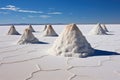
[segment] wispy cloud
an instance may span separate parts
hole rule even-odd
[[[37,14],[42,13],[44,12],[40,11],[28,10],[21,9],[13,5],[8,5],[5,7],[1,7],[0,9],[3,10],[9,10],[18,12],[27,13],[39,13]]]
[[[38,17],[46,19],[52,17],[48,15],[41,15]]]
[[[36,16],[32,15],[28,15],[28,18],[41,18],[46,19],[51,17],[53,16],[46,15],[42,15]]]
[[[18,10],[18,12],[30,13],[44,13],[42,11],[38,11],[28,10]]]
[[[51,13],[47,13],[50,14],[57,15],[64,14],[61,12],[49,12]]]
[[[0,9],[3,10],[7,10],[16,11],[20,9],[21,8],[18,8],[12,5],[8,5],[5,7],[1,7]]]

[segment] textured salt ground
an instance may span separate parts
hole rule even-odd
[[[120,53],[120,46],[119,48],[120,40],[120,36],[119,38],[120,32],[119,33],[120,28],[119,25],[107,25],[108,30],[110,31],[109,34],[113,34],[114,35],[98,36],[91,36],[87,35],[94,25],[78,25],[80,29],[86,37],[87,39],[95,49],[102,50],[99,52],[103,53],[105,53],[101,51],[107,51],[105,52],[110,54],[108,55],[99,55],[93,56],[86,58],[81,59],[77,58],[70,58],[58,57],[49,55],[46,51],[51,47],[53,43],[56,38],[54,37],[41,37],[42,31],[44,29],[44,25],[40,25],[36,26],[33,25],[33,28],[38,32],[33,33],[40,41],[47,42],[47,44],[40,44],[20,45],[16,45],[17,42],[20,36],[21,35],[13,36],[7,36],[6,34],[9,28],[9,26],[0,26],[0,80],[41,80],[39,79],[46,80],[109,80],[107,79],[111,80],[115,79],[116,80],[120,80],[120,68],[119,70],[120,64],[120,56],[118,55],[112,55],[111,52],[116,52]],[[61,34],[60,33],[65,27],[65,25],[53,25],[53,27],[57,33]],[[18,32],[23,33],[24,29],[28,27],[28,26],[24,25],[26,26],[15,26]]]

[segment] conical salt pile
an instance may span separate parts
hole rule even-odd
[[[18,44],[27,44],[34,43],[38,43],[39,41],[32,33],[29,29],[25,29],[25,30],[22,36],[18,42]]]
[[[44,32],[43,31],[43,36],[59,36],[57,34],[52,27],[52,25],[48,25]]]
[[[33,25],[29,25],[29,30],[30,28],[31,32],[35,32],[35,31],[32,26]]]
[[[20,35],[16,30],[14,26],[15,25],[12,25],[9,30],[7,34],[8,35]]]
[[[45,31],[47,27],[47,26],[46,24],[43,31]]]
[[[98,25],[94,27],[93,28],[89,33],[91,35],[106,35],[107,34],[101,26],[100,24],[96,24]]]
[[[104,31],[109,32],[105,25],[106,24],[103,24],[101,25],[104,30]]]
[[[53,45],[51,49],[48,51],[50,51],[52,55],[59,55],[67,57],[86,57],[92,55],[94,52],[94,50],[91,46],[87,41],[85,37],[84,37],[79,29],[76,25],[77,24],[71,24],[67,26],[56,40]]]

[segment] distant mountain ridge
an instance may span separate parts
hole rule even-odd
[[[0,26],[4,26],[15,25],[49,25],[47,24],[56,25],[67,25],[71,23],[8,23],[6,24],[0,24]],[[78,25],[80,24],[82,25],[93,24],[98,24],[96,23],[74,23]],[[101,23],[104,24],[119,24],[120,26],[120,23]]]

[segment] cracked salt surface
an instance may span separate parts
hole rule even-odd
[[[15,41],[17,41],[20,36],[10,36],[4,35],[9,27],[8,26],[4,27],[2,27],[0,26],[0,35],[0,80],[120,80],[120,56],[118,55],[101,55],[85,58],[69,58],[54,56],[49,55],[46,52],[52,45],[54,41],[57,38],[46,37],[48,38],[42,37],[40,37],[40,32],[34,33],[37,38],[39,38],[39,40],[44,42],[44,40],[49,44],[41,44],[21,45],[17,45],[16,46]],[[94,48],[99,50],[110,51],[120,53],[120,49],[119,45],[120,41],[120,37],[117,36],[120,34],[118,25],[114,25],[113,27],[111,24],[109,28],[108,26],[109,31],[113,31],[108,33],[110,33],[114,35],[98,36],[90,36],[86,34],[90,31],[87,30],[89,30],[94,26],[92,25],[78,25],[81,30],[85,36],[86,36],[88,41]],[[55,26],[53,26],[56,32],[59,33],[62,31],[65,26],[53,25]],[[20,26],[16,26],[17,30],[21,33],[23,32],[25,25],[24,27]],[[41,30],[43,30],[44,26],[44,25],[40,27],[36,25],[34,29]],[[88,28],[84,28],[87,26],[88,26]]]

